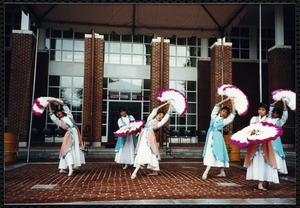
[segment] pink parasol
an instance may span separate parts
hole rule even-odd
[[[143,120],[134,120],[129,123],[129,125],[121,127],[120,129],[115,132],[114,133],[115,137],[119,137],[126,136],[130,135],[140,130],[141,130],[145,123]]]
[[[284,99],[286,102],[288,107],[293,111],[297,110],[296,109],[296,96],[295,92],[294,92],[290,90],[282,89],[277,89],[279,90],[274,90],[272,93],[272,98],[277,101]]]
[[[52,97],[40,97],[35,99],[33,104],[32,107],[32,113],[38,116],[42,115],[42,114],[49,103],[50,101],[54,101],[56,100],[62,102],[63,102],[62,100]]]
[[[247,146],[248,144],[258,142],[264,142],[274,140],[280,136],[282,135],[283,131],[281,127],[273,124],[265,122],[260,122],[262,123],[258,123],[252,124],[233,134],[231,138],[230,139],[230,143],[238,146],[242,148]]]
[[[164,89],[160,91],[156,94],[156,98],[163,102],[169,101],[178,114],[182,116],[186,113],[188,106],[188,104],[185,95],[178,91],[179,90],[168,88],[170,89]]]
[[[217,93],[220,95],[224,95],[232,99],[233,99],[235,108],[239,115],[242,116],[246,115],[248,111],[249,106],[249,102],[247,96],[237,87],[233,85],[228,84],[224,84],[217,88]]]

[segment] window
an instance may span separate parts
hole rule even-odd
[[[64,101],[65,105],[66,103],[70,109],[71,110],[77,125],[80,130],[81,128],[82,119],[82,115],[83,107],[82,109],[83,101],[83,77],[67,76],[58,76],[50,75],[49,78],[48,96],[58,98]],[[50,128],[54,125],[52,121],[48,117],[46,126]],[[55,110],[55,107],[52,109]]]
[[[197,57],[201,57],[201,39],[195,37],[189,38],[183,38],[171,37],[170,40],[170,66],[179,67],[196,67],[197,65]]]
[[[175,113],[171,113],[170,122],[170,129],[180,130],[179,131],[182,135],[184,131],[185,130],[191,130],[192,135],[195,135],[197,120],[197,116],[196,118],[197,112],[197,92],[196,85],[197,87],[196,81],[185,81],[187,80],[178,81],[170,80],[170,82],[169,87],[175,89],[176,89],[185,95],[187,99],[188,104],[188,108],[186,114],[183,116],[179,116],[179,115]]]
[[[105,63],[116,64],[139,65],[150,65],[150,55],[151,49],[150,45],[153,37],[144,36],[140,36],[124,35],[110,34],[112,35],[105,35]]]
[[[250,59],[250,32],[249,28],[243,27],[235,27],[234,29],[233,27],[228,38],[228,42],[232,42],[232,58],[241,59]]]
[[[262,58],[263,60],[267,60],[268,49],[274,46],[275,44],[275,33],[274,29],[270,29],[262,28],[261,33],[261,48]],[[259,36],[257,39],[257,59],[259,59]],[[257,31],[257,34],[259,34],[259,31]]]
[[[71,31],[64,31],[48,29],[46,32],[46,43],[45,48],[49,50],[50,52],[50,61],[74,62],[84,62],[84,33],[80,33]]]
[[[146,121],[149,115],[150,111],[150,79],[132,79],[108,78],[105,77],[103,81],[103,100],[102,104],[103,106],[102,111],[103,109],[102,116],[102,128],[105,129],[107,128],[107,117],[108,107],[107,103],[111,100],[121,100],[135,102],[142,102],[142,118]],[[106,136],[106,130],[102,132],[102,136]]]

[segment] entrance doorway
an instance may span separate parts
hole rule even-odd
[[[119,118],[120,118],[119,110],[120,108],[124,108],[127,110],[127,114],[130,115],[131,115],[137,120],[141,120],[141,103],[137,102],[109,102],[109,109],[108,128],[108,142],[110,147],[114,147],[116,143],[116,139],[113,132],[117,131],[119,128],[117,123]]]

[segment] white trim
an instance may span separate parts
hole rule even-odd
[[[104,39],[104,35],[100,35],[97,33],[95,33],[95,38]],[[92,38],[92,34],[85,34],[85,38]]]
[[[220,42],[216,42],[210,47],[211,49],[216,46],[221,46],[222,44]],[[224,46],[232,46],[232,43],[230,42],[223,42],[223,47]]]
[[[278,48],[285,49],[291,49],[292,47],[293,46],[285,45],[276,45],[268,49],[268,53],[269,52],[273,50]]]
[[[33,34],[33,31],[29,30],[12,30],[12,33],[19,34]]]
[[[27,142],[19,142],[19,147],[27,147]]]

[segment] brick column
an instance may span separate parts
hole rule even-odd
[[[162,89],[167,88],[169,88],[169,50],[170,44],[169,40],[165,39],[162,43],[162,40],[159,36],[157,39],[153,39],[151,45],[152,48],[151,53],[151,83],[150,102],[150,106],[151,110],[161,104],[156,98],[156,93]],[[157,139],[161,142],[162,142],[162,138],[166,137],[167,132],[163,131],[163,136],[161,130],[158,137],[157,135]],[[166,109],[166,108],[162,109],[165,113]]]
[[[10,70],[9,91],[8,104],[8,120],[7,131],[13,132],[19,136],[19,146],[26,146],[28,138],[30,117],[32,102],[31,104],[32,86],[33,73],[34,59],[34,37],[32,31],[27,31],[13,30],[12,39],[11,67]]]
[[[211,72],[210,76],[211,84],[210,92],[211,94],[211,101],[210,99],[211,109],[212,109],[217,102],[221,101],[222,97],[221,96],[217,94],[216,90],[220,85],[225,84],[232,84],[232,43],[226,43],[228,42],[223,43],[223,50],[220,42],[216,42],[211,48],[211,68],[210,66]],[[228,131],[233,127],[229,125],[224,129]],[[232,105],[228,102],[227,102],[223,104],[230,107]],[[222,59],[223,61],[223,73],[222,70]],[[222,80],[222,76],[223,78],[223,83]]]
[[[104,37],[100,35],[96,34],[94,39],[89,33],[85,37],[85,60],[84,69],[85,67],[84,76],[84,88],[83,111],[83,128],[90,125],[92,135],[89,139],[93,146],[101,146],[102,136],[102,110],[103,88],[104,62]]]
[[[287,89],[295,91],[293,63],[292,58],[292,50],[291,46],[274,46],[268,50],[268,88],[269,102],[271,103],[274,101],[271,94],[273,90],[282,89]],[[286,123],[283,127],[284,132],[281,138],[283,143],[287,143],[292,144],[294,143],[295,117],[295,113],[289,110],[289,117]],[[283,107],[281,102],[276,105],[278,107]]]

